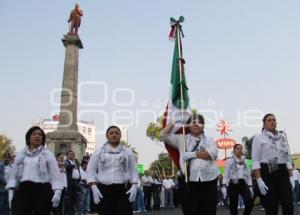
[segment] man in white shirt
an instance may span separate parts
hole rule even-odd
[[[66,153],[67,158],[64,163],[66,163],[65,164],[67,179],[68,186],[67,187],[65,201],[65,214],[71,215],[75,215],[76,213],[76,205],[78,196],[77,194],[79,190],[79,185],[81,178],[79,167],[75,159],[75,153],[71,150]]]
[[[149,211],[151,208],[152,189],[153,179],[149,174],[150,173],[146,170],[144,173],[144,176],[142,176],[141,180],[143,188],[144,194],[144,199],[146,211],[147,210]]]
[[[299,182],[300,178],[300,174],[298,170],[294,167],[293,172],[292,171],[293,175],[295,184],[295,187],[293,191],[294,197],[294,202],[296,203],[300,201],[299,198],[299,191],[300,187],[299,189],[300,180]]]
[[[3,156],[4,160],[4,178],[3,185],[5,186],[7,183],[11,174],[12,170],[12,158],[10,153],[9,152],[5,152]],[[8,192],[7,190],[3,190],[3,198],[2,205],[0,205],[0,207],[2,210],[0,209],[0,214],[7,215],[9,214],[8,194]]]
[[[87,183],[87,179],[86,168],[87,170],[88,161],[84,160],[83,160],[81,164],[80,171],[81,176],[80,187],[80,194],[79,192],[77,207],[78,205],[78,214],[81,215],[87,215],[89,211],[90,199],[90,187]]]
[[[137,186],[137,193],[135,201],[135,212],[139,213],[140,212],[146,212],[145,208],[144,199],[144,195],[142,185],[141,179],[142,175],[140,172],[138,181]]]
[[[167,177],[163,180],[163,185],[165,193],[165,207],[168,208],[172,208],[174,207],[173,202],[173,190],[175,186],[175,184],[172,179],[169,178],[169,176],[165,176]]]

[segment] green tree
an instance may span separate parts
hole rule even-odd
[[[244,144],[245,158],[247,159],[251,159],[252,157],[252,144],[254,137],[255,136],[253,136],[249,138],[245,136],[245,137],[242,138],[242,141]]]
[[[172,173],[172,161],[168,154],[169,153],[159,153],[158,156],[157,160],[153,161],[150,165],[149,170],[151,173],[155,173],[159,175],[171,175]]]
[[[160,135],[162,128],[162,126],[158,123],[151,122],[148,126],[146,132],[147,137],[149,137],[152,141],[156,141],[156,142],[160,141]]]
[[[4,159],[3,158],[3,156],[5,152],[9,152],[11,154],[15,153],[15,148],[12,144],[12,142],[9,138],[4,135],[0,134],[0,160]]]

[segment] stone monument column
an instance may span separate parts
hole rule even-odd
[[[59,121],[58,130],[72,130],[77,131],[77,97],[78,75],[78,71],[79,49],[83,48],[82,42],[78,36],[65,35],[62,41],[66,49],[65,54],[64,71],[61,96],[61,101],[60,116]]]
[[[66,152],[70,150],[74,151],[77,159],[81,160],[84,155],[87,142],[86,138],[82,134],[78,132],[77,123],[77,99],[78,77],[78,72],[79,50],[83,48],[82,43],[78,35],[70,34],[63,36],[62,41],[66,49],[65,52],[65,57],[63,79],[62,86],[61,99],[60,114],[58,127],[56,131],[48,133],[46,139],[47,148],[55,154],[55,155],[60,152]]]

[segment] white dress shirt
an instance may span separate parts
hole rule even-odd
[[[60,175],[63,185],[64,188],[67,188],[67,183],[68,185],[67,180],[66,172],[60,172]]]
[[[252,147],[252,156],[253,164],[252,169],[259,169],[261,168],[260,163],[264,163],[268,164],[269,163],[286,164],[288,169],[293,169],[291,163],[289,146],[286,138],[283,134],[279,133],[275,136],[279,138],[277,139],[279,140],[273,140],[271,136],[274,135],[269,132],[265,131],[262,132],[264,133],[258,134],[256,135],[253,140]]]
[[[199,137],[194,137],[190,134],[186,134],[185,138],[187,149],[187,151],[192,151],[197,145],[197,141],[200,141],[195,151],[199,151],[206,150],[210,156],[211,156],[212,160],[207,160],[196,158],[191,160],[190,165],[190,176],[189,180],[192,181],[197,182],[200,180],[201,182],[215,180],[220,173],[218,168],[215,163],[218,155],[218,150],[216,144],[213,139],[208,137],[204,135],[200,135]],[[169,133],[171,134],[161,135],[162,142],[163,141],[177,149],[178,149],[180,154],[181,155],[185,152],[181,134],[177,134]],[[181,156],[180,157],[180,169],[184,174],[184,162]]]
[[[172,189],[173,186],[175,186],[175,184],[173,180],[171,179],[164,179],[163,182],[163,188],[164,186],[165,190],[168,190]]]
[[[79,168],[81,168],[77,166],[75,162],[76,161],[68,160],[71,164],[75,166],[75,168],[73,168],[72,173],[72,179],[78,180],[81,179],[81,176]]]
[[[81,178],[81,180],[83,180],[87,181],[87,174],[86,173],[82,168],[81,166],[79,170],[80,170]]]
[[[39,166],[41,162],[42,158],[41,159],[40,154],[35,156],[30,156],[35,152],[29,152],[27,149],[27,156],[23,160],[23,167],[20,181],[18,181],[16,177],[18,169],[17,162],[23,154],[24,149],[16,155],[16,158],[12,168],[12,172],[10,176],[7,184],[7,188],[15,188],[19,182],[31,181],[37,183],[47,183],[47,182],[51,183],[53,190],[60,189],[60,191],[63,187],[63,184],[59,169],[55,158],[53,154],[45,148],[45,154],[44,152],[45,157],[46,167],[47,168],[45,176],[41,176]]]
[[[161,185],[162,184],[158,179],[154,179],[153,182],[155,185]]]
[[[143,175],[141,178],[142,186],[151,186],[154,182],[152,177],[150,176]]]
[[[12,172],[12,164],[7,164],[9,165],[5,165],[5,174],[4,178],[7,183]]]
[[[142,188],[141,183],[141,179],[139,177],[137,184],[137,188],[140,189]]]
[[[295,183],[297,180],[299,184],[300,182],[300,174],[298,170],[296,169],[295,169],[292,171]]]
[[[98,182],[106,185],[115,184],[121,184],[129,182],[132,183],[138,183],[138,173],[136,169],[136,160],[134,155],[132,151],[127,147],[120,143],[116,148],[112,147],[107,143],[102,147],[96,150],[92,155],[89,161],[87,169],[87,182],[89,183],[94,182]]]
[[[237,162],[240,162],[243,160],[239,159],[233,155],[233,156],[226,161],[225,167],[225,171],[222,184],[226,184],[227,187],[229,184],[230,180],[234,180],[244,179],[248,186],[252,186],[252,182],[251,173],[250,169],[246,166],[240,164],[238,163],[236,165],[236,170],[235,167],[235,160],[234,160],[235,158]],[[244,159],[243,157],[242,159]],[[246,165],[246,163],[244,164]]]

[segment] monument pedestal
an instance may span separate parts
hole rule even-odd
[[[55,155],[60,152],[65,153],[70,150],[74,151],[75,155],[78,160],[81,161],[84,155],[86,147],[87,141],[85,137],[80,133],[77,131],[62,131],[58,130],[56,131],[47,133],[46,138],[47,145],[47,149],[55,153]]]

